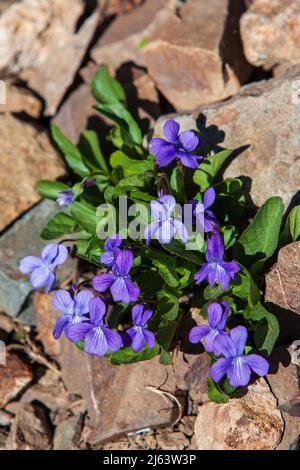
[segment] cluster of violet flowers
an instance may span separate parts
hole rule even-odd
[[[116,352],[123,346],[131,346],[134,352],[138,352],[147,344],[150,349],[155,346],[155,335],[145,327],[154,313],[146,304],[135,304],[132,309],[132,318],[133,326],[123,333],[122,338],[119,333],[109,328],[104,320],[107,314],[107,306],[102,298],[94,295],[88,288],[78,292],[76,286],[72,286],[72,296],[68,291],[60,289],[55,292],[52,299],[52,305],[63,314],[56,321],[53,331],[53,337],[58,340],[62,333],[71,341],[76,343],[84,338],[84,352],[101,357],[109,352]],[[129,274],[133,261],[133,253],[127,249],[121,250],[122,238],[117,234],[105,242],[105,250],[100,259],[103,265],[107,267],[110,272],[100,274],[91,281],[95,291],[104,292],[109,288],[114,301],[120,301],[126,304],[137,301],[140,291],[137,285],[132,282]],[[45,246],[40,257],[28,256],[21,260],[19,268],[23,274],[30,274],[30,280],[33,287],[37,289],[44,287],[47,293],[52,289],[56,281],[56,268],[67,260],[69,251],[64,245],[52,243]]]
[[[73,295],[64,290],[57,290],[53,296],[53,306],[63,314],[56,322],[53,333],[54,338],[58,339],[62,333],[73,343],[84,339],[84,348],[87,353],[102,356],[109,352],[116,352],[123,346],[131,345],[133,351],[138,352],[147,344],[149,348],[155,347],[155,335],[146,326],[154,312],[146,304],[138,303],[132,307],[132,318],[133,326],[121,335],[107,326],[107,306],[102,297],[96,296],[89,290],[78,291],[73,287]],[[189,335],[190,342],[196,343],[204,339],[206,352],[213,354],[217,359],[211,367],[210,376],[217,383],[226,375],[229,382],[234,387],[247,385],[252,371],[261,376],[267,375],[269,363],[260,355],[244,353],[247,339],[247,329],[243,326],[239,326],[227,332],[226,325],[230,305],[225,301],[212,303],[208,307],[208,326],[194,326]],[[219,283],[223,291],[227,290],[231,281],[241,269],[235,261],[224,261],[224,242],[220,230],[220,225],[211,208],[215,201],[216,195],[212,186],[204,192],[203,201],[192,201],[193,216],[200,221],[207,242],[206,259],[194,277],[196,285],[206,280],[212,286]],[[128,249],[121,249],[122,237],[116,233],[112,238],[106,240],[100,262],[107,269],[92,279],[93,290],[103,295],[109,290],[113,301],[127,304],[138,301],[140,289],[132,280],[130,273],[134,259],[132,251]],[[150,143],[150,150],[155,157],[157,167],[165,167],[176,161],[179,165],[195,170],[203,157],[195,153],[201,139],[191,130],[179,133],[180,125],[170,118],[164,125],[164,138],[153,138]],[[184,223],[173,215],[176,201],[172,195],[163,193],[157,199],[150,202],[151,223],[146,227],[144,237],[148,246],[154,238],[162,244],[169,244],[176,234],[185,244],[189,237]],[[20,263],[21,273],[30,274],[30,280],[34,288],[44,287],[48,293],[55,283],[55,270],[68,257],[68,249],[61,244],[49,244],[43,250],[40,258],[27,256]],[[62,205],[69,205],[76,196],[73,190],[68,190],[59,194],[58,203]]]

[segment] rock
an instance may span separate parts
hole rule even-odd
[[[179,423],[178,428],[180,432],[189,437],[193,436],[194,432],[194,428],[196,416],[184,416]]]
[[[267,0],[254,0],[249,9],[243,15],[240,22],[241,35],[245,53],[247,60],[252,64],[258,67],[262,66],[268,70],[274,66],[282,63],[291,64],[296,64],[300,63],[300,5],[298,0],[274,0],[270,2]]]
[[[192,411],[195,412],[200,404],[208,400],[207,389],[207,379],[210,367],[210,359],[206,353],[198,354],[184,354],[180,352],[178,354],[174,359],[174,365],[177,389],[188,392],[188,396],[192,402]]]
[[[185,435],[183,433],[179,432],[163,432],[157,434],[156,437],[157,442],[159,449],[166,450],[183,450],[189,446],[189,441]]]
[[[285,343],[289,344],[294,340],[300,339],[300,295],[299,291],[300,275],[300,242],[294,242],[280,249],[278,256],[277,261],[266,277],[266,283],[265,300],[267,308],[276,315],[280,325],[280,335],[278,340],[279,344]]]
[[[300,383],[300,368],[292,362],[293,354],[293,347],[288,348],[283,346],[284,347],[276,348],[272,353],[270,363],[271,365],[269,374],[267,378],[273,394],[274,394],[278,401],[280,408],[283,412],[283,418],[285,423],[283,436],[281,441],[276,450],[288,450],[292,449],[300,434],[300,421],[299,416],[294,416],[289,413],[289,402],[299,393]]]
[[[92,108],[95,101],[91,94],[90,86],[92,78],[99,66],[88,64],[90,65],[81,71],[81,75],[85,82],[78,87],[68,98],[62,106],[54,119],[54,121],[63,132],[74,142],[78,142],[80,134],[87,128],[96,130],[100,135],[107,133],[108,126],[111,126],[111,122]],[[136,67],[130,66],[126,66],[120,70],[117,77],[124,87],[126,93],[129,109],[138,120],[143,131],[147,133],[149,126],[153,126],[155,120],[160,114],[159,97],[153,81],[145,72]]]
[[[53,450],[75,450],[78,445],[80,440],[82,427],[83,423],[84,414],[82,413],[72,417],[59,423],[55,430],[54,437]]]
[[[42,229],[48,220],[57,210],[57,206],[54,202],[45,200],[36,206],[13,224],[0,238],[0,310],[13,317],[17,316],[24,303],[32,289],[27,277],[20,273],[18,266],[20,259],[27,255],[39,255],[43,245],[42,244],[39,236]],[[34,319],[30,319],[30,323],[34,322]]]
[[[122,14],[126,14],[128,13],[134,8],[140,5],[143,1],[144,0],[98,0],[98,2],[102,15],[108,17],[112,15]]]
[[[203,138],[210,148],[216,151],[225,148],[236,149],[233,160],[224,173],[224,177],[234,177],[243,176],[246,185],[251,186],[250,193],[255,204],[259,206],[263,204],[266,199],[274,195],[282,196],[286,207],[298,191],[300,186],[300,163],[299,152],[300,120],[299,107],[292,104],[292,85],[295,81],[300,79],[300,67],[296,67],[287,77],[274,79],[249,85],[242,87],[239,93],[231,100],[204,108],[192,114],[172,116],[180,122],[183,131],[191,128],[200,130]],[[154,135],[161,136],[163,123],[171,116],[160,118],[155,128]]]
[[[9,413],[8,413],[4,410],[0,410],[0,427],[5,427],[10,426],[11,423],[13,419],[13,416]]]
[[[239,90],[240,86],[249,76],[251,69],[244,58],[239,33],[239,18],[244,8],[241,2],[233,2],[221,0],[189,0],[180,10],[180,15],[172,15],[155,33],[144,50],[146,66],[160,91],[178,111],[191,111],[201,106],[227,98],[233,95]],[[214,18],[213,23],[210,18]]]
[[[45,408],[40,404],[35,402],[33,403],[25,403],[20,409],[14,420],[6,445],[6,450],[48,450],[51,448],[52,438],[52,433],[49,425],[48,418]]]
[[[163,0],[146,0],[142,5],[136,8],[126,15],[119,15],[101,36],[95,47],[91,50],[91,58],[99,65],[107,63],[112,71],[116,70],[123,64],[132,62],[137,65],[141,66],[145,65],[143,50],[143,45],[148,42],[158,28],[165,23],[166,19],[170,16],[172,8],[163,8],[167,3]]]
[[[39,118],[41,114],[42,110],[42,102],[37,96],[30,92],[27,88],[23,88],[22,86],[18,86],[14,83],[9,81],[4,81],[5,85],[6,93],[6,104],[0,104],[0,113],[6,112],[9,113],[21,113],[23,112],[30,116],[34,118]]]
[[[0,74],[4,75],[11,74],[19,74],[23,80],[27,80],[30,86],[46,100],[45,114],[53,115],[65,93],[66,89],[70,86],[88,47],[99,21],[98,11],[89,18],[77,29],[79,20],[85,8],[83,0],[23,0],[11,6],[3,12],[0,18],[0,35],[2,42],[2,49],[0,61]]]
[[[95,111],[92,107],[95,103],[95,99],[91,95],[90,87],[83,82],[75,91],[71,93],[58,112],[54,119],[54,122],[61,130],[72,142],[77,143],[80,135],[85,129],[95,127],[89,123],[94,123],[98,124],[100,122],[99,113]]]
[[[0,450],[5,450],[5,446],[7,438],[9,433],[7,429],[1,429],[0,427]]]
[[[96,13],[85,21],[77,33],[66,40],[65,44],[56,44],[57,36],[53,37],[53,47],[50,54],[42,61],[37,70],[32,73],[23,74],[26,78],[30,86],[44,98],[46,102],[45,115],[50,116],[55,114],[64,96],[66,91],[72,83],[78,69],[83,59],[89,44],[92,39],[94,33],[99,22],[98,14]],[[73,0],[71,9],[73,9]],[[67,12],[66,16],[70,15]]]
[[[1,385],[0,392],[0,408],[2,408],[11,400],[21,393],[24,388],[32,381],[33,377],[32,370],[28,363],[20,356],[12,352],[7,352],[6,357],[6,367],[0,367],[0,381]]]
[[[281,414],[276,405],[276,400],[271,392],[269,387],[264,379],[260,379],[248,387],[248,392],[244,397],[231,399],[227,404],[217,404],[212,402],[208,402],[199,408],[199,412],[195,424],[195,440],[199,450],[273,450],[280,443],[284,425]]]
[[[36,324],[38,333],[37,338],[43,345],[45,353],[51,356],[56,356],[60,354],[60,342],[54,339],[52,334],[55,322],[55,320],[62,314],[52,307],[52,295],[41,292],[36,292],[33,298],[33,302],[36,315]]]
[[[112,365],[108,359],[92,357],[79,350],[63,337],[61,341],[62,354],[60,358],[63,380],[69,392],[82,396],[86,403],[89,416],[93,430],[89,437],[89,443],[94,445],[130,431],[151,427],[155,427],[175,421],[178,416],[178,411],[173,404],[167,405],[162,395],[146,390],[147,386],[159,387],[174,394],[176,390],[172,367],[159,365],[158,358],[133,364],[120,366]]]
[[[42,178],[47,179],[55,179],[64,174],[64,164],[52,146],[44,129],[40,127],[36,128],[27,123],[21,121],[9,114],[0,114],[0,132],[2,136],[2,144],[0,150],[0,159],[2,164],[0,170],[0,194],[1,214],[0,231],[33,205],[38,202],[40,198],[35,189],[36,182]]]
[[[63,385],[59,375],[52,371],[47,370],[46,374],[35,384],[25,391],[20,400],[22,404],[29,403],[37,401],[41,403],[47,407],[54,415],[61,409],[66,409],[70,406],[70,402],[68,398],[68,395]]]
[[[10,5],[16,1],[14,0],[2,0],[0,6],[0,14],[1,14],[10,6],[12,6]]]

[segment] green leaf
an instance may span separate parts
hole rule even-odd
[[[46,240],[56,239],[64,235],[76,232],[78,228],[78,224],[73,218],[66,214],[62,213],[58,213],[52,217],[44,228],[41,234],[41,237]]]
[[[191,250],[187,250],[184,245],[181,241],[175,240],[173,239],[170,244],[165,244],[164,243],[163,248],[173,254],[193,263],[197,264],[199,267],[204,261],[204,255],[198,253]]]
[[[221,285],[217,284],[219,285],[211,286],[209,285],[205,287],[204,291],[203,292],[204,299],[208,301],[217,299],[220,296],[224,294],[224,290],[223,290]]]
[[[175,259],[170,256],[163,253],[150,247],[145,251],[145,255],[152,261],[153,265],[158,268],[159,273],[166,283],[168,285],[172,287],[178,287],[178,277],[175,268]]]
[[[117,186],[119,187],[123,186],[132,187],[144,187],[148,185],[151,181],[153,177],[153,175],[152,171],[146,171],[141,174],[132,174],[122,179]]]
[[[124,347],[118,351],[113,353],[106,355],[111,358],[111,362],[116,365],[129,364],[147,360],[152,358],[156,356],[159,352],[160,348],[157,342],[154,348],[150,349],[146,346],[139,352],[135,352],[129,347]]]
[[[171,321],[175,320],[178,316],[179,312],[179,302],[177,297],[173,293],[166,289],[165,289],[160,293],[158,303],[158,312],[160,316],[166,320]]]
[[[70,189],[66,184],[56,181],[45,180],[41,180],[37,182],[36,187],[38,192],[42,197],[50,199],[55,200],[58,198],[58,193]]]
[[[237,242],[234,248],[234,258],[247,268],[250,268],[251,273],[257,273],[261,271],[266,260],[272,256],[277,247],[279,234],[284,208],[282,200],[280,197],[270,197],[261,207],[253,220],[243,233]]]
[[[60,130],[55,124],[51,124],[51,130],[52,136],[58,147],[62,153],[65,158],[67,163],[72,170],[77,174],[82,177],[89,176],[90,172],[89,168],[84,164],[83,158],[77,146],[72,143]]]
[[[199,168],[195,170],[193,177],[194,182],[199,185],[202,191],[203,191],[213,184],[215,178],[226,160],[231,154],[232,150],[226,149],[218,153],[210,156],[205,159],[201,164]]]
[[[172,343],[175,334],[182,317],[182,315],[178,315],[178,317],[174,320],[168,320],[164,318],[163,318],[158,327],[156,339],[158,344],[162,347],[164,351],[168,352]]]
[[[232,293],[243,300],[247,301],[250,306],[257,304],[260,300],[260,293],[258,288],[251,275],[247,269],[243,268],[240,272],[238,272],[236,276],[236,280],[232,284]]]
[[[280,235],[279,240],[279,248],[300,239],[300,204],[291,210],[288,216],[283,230]]]
[[[98,171],[100,168],[106,175],[110,174],[104,157],[101,150],[99,143],[98,137],[96,132],[92,130],[85,130],[81,135],[79,144],[79,148],[84,158],[86,165],[93,171]]]
[[[118,150],[113,153],[110,158],[110,163],[113,168],[121,167],[123,171],[124,176],[126,177],[133,174],[142,174],[145,172],[152,171],[154,168],[154,162],[147,160],[135,160],[126,155],[123,151]]]
[[[96,214],[96,207],[93,206],[82,200],[80,201],[76,201],[71,204],[70,207],[71,214],[81,227],[91,234],[95,234],[96,232],[97,225],[100,219]]]
[[[221,391],[217,388],[217,386],[210,377],[207,378],[208,392],[208,397],[211,401],[219,404],[226,403],[229,401],[229,396],[225,393]]]
[[[279,334],[279,325],[277,320],[275,316],[266,310],[261,304],[257,304],[250,309],[245,311],[245,318],[246,318],[259,323],[255,326],[255,330],[254,337],[255,343],[258,349],[265,352],[269,355],[273,349]]]
[[[109,119],[114,122],[120,127],[125,144],[126,142],[129,146],[136,145],[140,145],[142,142],[142,136],[141,131],[138,125],[129,112],[121,103],[115,102],[117,103],[105,104],[97,104],[93,106],[94,108]]]
[[[227,178],[220,183],[214,186],[216,193],[216,200],[213,206],[213,211],[219,221],[226,224],[231,223],[236,223],[236,221],[242,217],[246,208],[246,200],[245,195],[243,192],[243,185],[242,181],[238,178]]]
[[[148,269],[143,272],[138,274],[138,279],[137,277],[138,284],[141,290],[141,296],[147,298],[151,297],[157,298],[157,292],[163,288],[163,282],[162,278],[157,271]]]
[[[171,354],[162,347],[161,346],[161,351],[160,358],[159,360],[160,364],[165,365],[172,365],[173,362]]]
[[[108,104],[121,102],[125,104],[126,98],[125,93],[120,83],[113,77],[109,73],[108,69],[106,65],[102,65],[97,71],[94,76],[92,82],[92,94],[97,101]]]

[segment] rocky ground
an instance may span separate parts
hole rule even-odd
[[[298,0],[34,0],[2,0],[0,6],[0,78],[6,87],[6,104],[0,103],[0,128],[2,139],[0,150],[0,340],[6,343],[6,367],[0,365],[0,449],[295,449],[299,444],[300,418],[289,413],[291,401],[299,392],[300,355],[297,350],[300,333],[300,241],[284,247],[267,275],[265,298],[268,306],[278,317],[282,330],[278,345],[272,356],[270,375],[251,384],[246,398],[230,400],[227,404],[217,405],[208,401],[206,383],[209,365],[207,357],[181,340],[181,348],[173,352],[174,366],[161,367],[156,360],[120,367],[111,365],[107,360],[88,357],[65,341],[53,342],[52,326],[57,314],[51,306],[50,297],[43,293],[33,293],[29,284],[18,271],[18,260],[29,253],[37,254],[41,245],[39,234],[45,222],[56,209],[54,202],[40,200],[34,188],[38,179],[69,179],[64,164],[48,137],[49,122],[56,122],[74,142],[86,127],[104,131],[108,124],[94,114],[89,88],[92,74],[104,62],[126,88],[130,110],[139,120],[144,131],[153,126],[159,135],[165,117],[158,119],[161,114],[175,113],[183,128],[199,129],[212,145],[237,149],[234,159],[224,176],[242,176],[250,189],[252,202],[258,206],[273,193],[281,196],[286,204],[299,202],[300,170],[300,4]],[[60,272],[62,287],[76,280],[79,272],[75,260],[69,260]],[[188,319],[183,326],[182,339],[189,325]]]

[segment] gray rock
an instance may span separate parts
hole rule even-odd
[[[231,100],[201,109],[191,114],[174,115],[176,119],[180,122],[182,130],[190,129],[198,129],[209,146],[216,150],[224,148],[237,149],[234,159],[224,173],[225,177],[245,176],[246,184],[251,185],[251,195],[255,204],[259,206],[270,196],[277,195],[282,197],[286,206],[300,189],[300,161],[299,157],[300,135],[300,104],[293,104],[293,83],[300,79],[300,67],[295,67],[286,78],[278,78],[263,82],[255,83],[241,88],[240,92]],[[154,136],[161,136],[163,124],[170,116],[160,118],[156,126]]]

